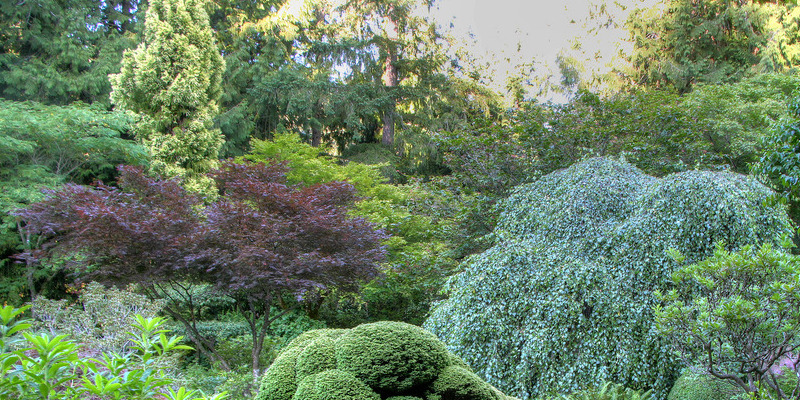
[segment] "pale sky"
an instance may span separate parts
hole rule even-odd
[[[629,51],[630,45],[627,41],[628,33],[621,27],[598,30],[591,34],[587,33],[587,26],[594,26],[598,23],[589,21],[590,8],[599,4],[601,0],[437,0],[432,11],[433,17],[443,29],[465,43],[471,53],[489,62],[495,88],[504,90],[506,77],[520,70],[519,65],[533,62],[534,77],[550,77],[551,82],[557,82],[560,78],[556,64],[558,54],[566,54],[584,61],[587,75],[591,76],[592,71],[602,73],[609,70],[609,63],[620,63],[618,55],[620,51]],[[620,0],[621,6],[610,6],[609,10],[618,22],[622,24],[631,8],[650,5],[658,0]],[[544,98],[563,102],[563,97],[552,93]],[[576,37],[581,44],[580,50],[573,49]]]

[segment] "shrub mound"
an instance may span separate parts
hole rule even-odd
[[[704,374],[700,374],[692,371],[687,371],[678,378],[669,393],[667,400],[728,400],[737,398],[737,396],[742,394],[740,389],[727,382],[712,377]]]
[[[255,400],[281,400],[376,399],[411,400],[415,399],[434,400],[506,400],[511,398],[506,396],[471,372],[462,360],[448,351],[444,345],[431,333],[421,328],[401,322],[376,322],[358,326],[348,330],[323,329],[306,332],[290,343],[267,370],[262,378],[260,390]]]
[[[573,393],[612,380],[635,390],[653,389],[654,398],[664,399],[679,373],[681,363],[672,356],[666,342],[653,332],[653,291],[669,289],[676,264],[666,253],[672,247],[686,256],[686,262],[697,262],[711,255],[716,241],[724,241],[731,250],[751,243],[776,242],[792,231],[784,209],[764,205],[772,192],[756,181],[735,173],[694,171],[670,175],[662,179],[651,177],[624,162],[596,157],[545,176],[533,183],[519,186],[505,202],[495,232],[496,246],[467,260],[463,272],[451,278],[446,287],[450,297],[436,305],[425,325],[484,379],[505,392],[524,399],[555,393]]]

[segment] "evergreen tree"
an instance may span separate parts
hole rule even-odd
[[[188,179],[187,184],[196,191],[201,191],[212,182],[198,175],[209,170],[215,165],[222,142],[222,138],[218,129],[213,128],[212,118],[217,115],[224,61],[216,44],[202,0],[152,0],[146,15],[144,42],[133,51],[125,52],[121,73],[112,76],[113,90],[111,96],[113,102],[120,107],[140,114],[142,118],[136,127],[136,136],[149,150],[153,157],[152,167],[155,172],[171,176],[183,176]]]
[[[630,16],[628,23],[635,50],[630,60],[634,69],[627,74],[631,84],[658,87],[673,87],[680,93],[689,92],[695,83],[719,83],[735,81],[760,62],[761,54],[767,46],[770,37],[767,28],[771,12],[768,7],[749,0],[728,0],[720,1],[698,0],[668,0],[656,9],[638,10]]]
[[[342,28],[344,43],[354,44],[357,50],[359,63],[364,66],[362,70],[363,77],[372,81],[386,94],[381,115],[382,126],[381,143],[387,147],[395,143],[395,128],[398,123],[425,109],[429,96],[438,89],[443,81],[439,73],[445,60],[437,42],[441,37],[432,23],[414,13],[418,8],[432,3],[428,0],[350,0],[337,10],[342,14]],[[404,115],[403,110],[415,110],[408,115]]]
[[[138,0],[44,0],[40,1],[0,1],[0,96],[13,100],[32,100],[45,103],[63,105],[78,100],[89,103],[98,102],[107,103],[111,86],[106,75],[119,71],[119,63],[124,49],[135,46],[135,19],[132,15],[140,8]]]

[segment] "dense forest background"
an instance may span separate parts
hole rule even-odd
[[[558,60],[560,84],[546,84],[530,69],[499,83],[486,74],[486,66],[425,15],[436,2],[421,0],[11,0],[0,2],[0,296],[7,305],[34,303],[35,317],[60,329],[88,316],[92,295],[103,295],[108,304],[159,299],[151,313],[171,316],[174,328],[196,349],[175,363],[181,379],[207,391],[228,390],[235,398],[250,398],[258,390],[253,381],[291,338],[313,327],[347,328],[384,319],[422,325],[449,277],[464,270],[464,261],[499,242],[494,232],[501,206],[516,187],[595,156],[620,158],[655,178],[690,170],[730,171],[755,177],[778,193],[769,200],[786,206],[795,226],[800,220],[798,97],[800,54],[800,7],[793,1],[713,0],[665,0],[650,8],[631,1],[625,20],[607,10],[622,3],[596,5],[586,30],[625,26],[633,48],[604,74],[588,73],[583,60],[565,55]],[[247,278],[257,267],[233,256],[248,241],[287,249],[279,256],[293,259],[291,284],[279,273],[248,284]],[[42,189],[55,190],[65,201],[55,206],[71,211],[69,200],[90,196],[97,208],[77,210],[71,225],[30,206],[49,197]],[[308,272],[307,259],[339,265],[306,247],[330,238],[331,254],[346,254],[347,276]],[[175,248],[158,243],[178,243],[196,250],[192,257],[206,272],[178,270]],[[119,235],[119,225],[90,219],[93,214],[112,210],[136,234]],[[278,237],[287,227],[267,217],[276,213],[300,224],[289,241]],[[189,244],[175,230],[187,228],[209,234]],[[233,216],[253,217],[245,209],[259,213],[260,223],[245,223]],[[260,186],[258,178],[278,179],[283,188]],[[60,234],[90,230],[99,240]],[[94,280],[117,285],[121,292],[89,283]],[[560,93],[565,102],[545,101],[549,93]],[[258,200],[265,191],[277,199],[275,204]],[[176,188],[156,177],[177,178]],[[340,230],[335,221],[357,221]],[[96,196],[81,185],[96,185]],[[161,220],[136,220],[157,214]],[[196,209],[212,210],[197,218]]]

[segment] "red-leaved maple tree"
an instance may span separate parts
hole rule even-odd
[[[225,370],[230,368],[215,351],[213,343],[198,332],[197,325],[199,310],[192,303],[191,284],[209,284],[221,294],[231,297],[248,322],[253,339],[252,366],[254,377],[260,373],[259,358],[269,326],[279,315],[270,314],[271,307],[285,295],[294,295],[301,299],[307,294],[333,287],[342,290],[353,290],[377,274],[387,253],[381,243],[387,237],[363,219],[347,215],[348,207],[356,200],[353,185],[339,182],[303,187],[288,186],[285,177],[288,168],[279,163],[236,163],[228,161],[210,174],[219,189],[219,197],[208,205],[184,190],[178,181],[150,178],[136,167],[121,167],[117,188],[99,184],[92,188],[70,184],[49,193],[46,199],[16,213],[24,222],[27,230],[49,237],[45,247],[48,253],[81,254],[84,278],[117,285],[136,283],[151,297],[177,296],[189,310],[168,304],[165,311],[185,326],[197,349],[219,363]]]

